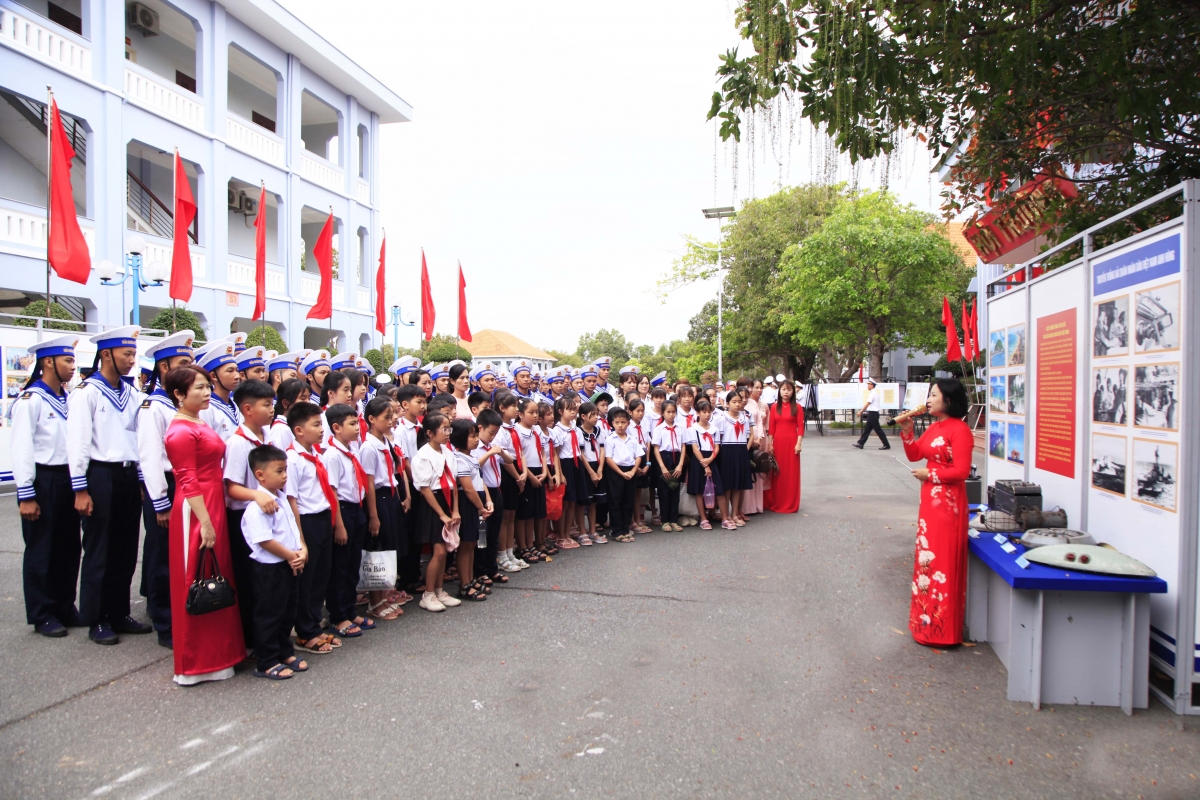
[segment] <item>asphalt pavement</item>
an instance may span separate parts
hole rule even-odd
[[[150,636],[127,637],[116,647],[97,647],[77,628],[64,640],[43,639],[25,625],[20,581],[21,541],[15,498],[0,499],[0,794],[16,798],[280,796],[295,797],[804,797],[1200,797],[1200,719],[1180,719],[1156,702],[1129,718],[1118,709],[1071,706],[1033,708],[1005,700],[1005,671],[987,644],[939,651],[914,644],[906,629],[918,486],[901,464],[870,446],[860,453],[844,435],[806,438],[801,514],[758,516],[739,532],[686,530],[570,551],[520,574],[487,601],[431,615],[410,602],[403,617],[346,644],[332,656],[309,656],[312,670],[284,683],[254,679],[247,664],[229,681],[183,689],[173,684],[171,655]],[[145,618],[140,596],[134,614]]]

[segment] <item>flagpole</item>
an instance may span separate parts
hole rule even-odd
[[[458,283],[458,290],[457,294],[458,298],[456,312],[456,360],[459,360],[459,347],[461,343],[459,327],[457,320],[461,320],[461,309],[462,293],[461,289],[462,275],[461,260],[458,263],[459,270]]]
[[[262,316],[262,344],[265,352],[266,346],[265,331],[266,323],[265,318],[266,312],[265,301]],[[265,180],[260,179],[260,190],[265,190]],[[258,211],[260,214],[264,213],[261,202]],[[256,279],[257,279],[257,258],[258,256],[256,248]],[[256,282],[256,296],[258,290],[257,281]],[[257,242],[257,228],[256,230],[256,244]],[[264,288],[264,300],[265,298],[265,286]],[[262,196],[260,191],[260,200]],[[256,305],[257,303],[257,296],[256,298]]]
[[[46,201],[47,215],[46,238],[46,301],[45,318],[51,318],[51,266],[50,261],[51,209],[53,160],[52,156],[53,114],[52,110],[53,100],[53,92],[51,86],[47,84],[48,100],[46,109],[47,123],[47,192]]]
[[[328,329],[328,340],[327,345],[331,350],[336,348],[333,347],[332,326],[333,307],[332,304],[332,281],[333,277],[332,272],[333,268],[332,261],[332,251],[331,254],[331,258],[330,269],[331,273],[330,278],[330,305]],[[333,217],[333,211],[332,206],[329,206],[330,216]]]
[[[178,205],[176,201],[177,196],[177,185],[178,171],[177,167],[178,159],[178,148],[176,147],[174,151],[175,155],[175,159],[172,164],[173,186],[173,191],[172,196],[173,200],[174,210],[178,211]],[[177,300],[172,296],[172,334],[176,332],[177,325],[176,314]],[[137,291],[136,285],[133,291]]]

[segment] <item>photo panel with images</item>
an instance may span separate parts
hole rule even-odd
[[[1007,362],[1005,344],[1006,333],[1004,329],[995,331],[991,331],[989,337],[989,366],[994,368],[1007,366]]]
[[[1164,430],[1179,430],[1179,392],[1180,364],[1176,362],[1137,365],[1134,369],[1135,399],[1134,427]]]
[[[1177,498],[1177,484],[1178,446],[1172,442],[1134,438],[1133,443],[1133,457],[1134,467],[1131,487],[1133,500],[1174,512],[1176,508]]]
[[[1026,348],[1025,325],[1020,325],[1007,328],[1007,348],[1008,366],[1015,367],[1024,366],[1026,359]]]
[[[1025,385],[1026,379],[1024,374],[1012,374],[1007,377],[1007,407],[1008,413],[1022,415],[1026,414],[1025,391]]]
[[[35,360],[34,356],[29,354],[25,348],[15,347],[7,347],[3,349],[3,356],[4,370],[7,372],[23,372],[27,373],[31,371]]]
[[[1104,357],[1128,354],[1129,328],[1129,297],[1125,295],[1094,303],[1093,326],[1093,357]]]
[[[1099,490],[1125,496],[1126,492],[1127,455],[1128,445],[1126,437],[1094,433],[1092,437],[1091,462],[1091,485]]]
[[[1010,462],[1023,465],[1025,462],[1025,425],[1021,423],[1008,422],[1007,427],[1007,460]]]
[[[993,375],[989,377],[989,411],[993,413],[1006,413],[1007,409],[1006,400],[1006,392],[1007,380],[1005,375]]]
[[[20,374],[6,373],[5,378],[4,397],[11,400],[19,397],[23,390],[25,384],[29,379],[29,374]]]
[[[1129,369],[1124,366],[1093,368],[1093,380],[1090,389],[1092,418],[1093,422],[1102,424],[1123,425],[1128,424],[1129,414]]]
[[[1140,353],[1166,351],[1178,349],[1180,345],[1180,283],[1177,281],[1137,292],[1135,298],[1136,327],[1135,332],[1135,352]]]
[[[1003,420],[996,420],[994,419],[989,421],[989,455],[995,458],[1003,460],[1007,457],[1005,440],[1006,422]]]

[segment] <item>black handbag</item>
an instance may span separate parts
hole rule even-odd
[[[220,573],[217,559],[213,548],[201,548],[196,569],[195,578],[188,591],[185,607],[187,613],[191,615],[203,615],[233,606],[237,602],[234,588]],[[205,564],[211,560],[211,576],[205,576]]]

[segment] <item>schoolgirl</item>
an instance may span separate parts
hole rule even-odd
[[[649,465],[644,459],[638,466],[633,482],[633,512],[630,530],[634,533],[648,533],[651,529],[644,524],[644,510],[647,504],[642,498],[650,490]],[[627,401],[628,425],[629,435],[636,439],[644,452],[649,445],[649,440],[643,427],[646,411],[645,403],[636,397]],[[610,424],[614,418],[610,412]],[[648,504],[654,503],[652,496]]]
[[[729,513],[725,520],[735,527],[744,527],[746,522],[742,514],[742,492],[752,489],[753,481],[749,450],[755,440],[754,421],[743,409],[743,397],[735,390],[726,394],[726,410],[717,417],[722,431],[720,465],[722,482],[728,501]]]
[[[591,484],[584,467],[586,460],[583,455],[581,431],[574,425],[580,406],[575,398],[560,397],[554,404],[555,424],[550,433],[550,437],[557,450],[559,468],[565,484],[563,499],[563,511],[557,527],[558,546],[570,549],[580,545],[569,537],[571,529],[583,530],[584,511],[590,504],[592,494],[588,490]]]
[[[538,424],[534,431],[539,444],[546,477],[544,481],[543,493],[556,488],[564,483],[556,448],[551,437],[551,432],[555,423],[554,411],[551,404],[544,402],[538,402]],[[551,523],[547,515],[535,520],[535,545],[546,561],[550,561],[560,551],[555,543],[555,537],[546,535]]]
[[[707,516],[704,497],[705,486],[709,479],[713,484],[716,504],[722,516],[722,528],[736,528],[729,521],[719,465],[721,430],[714,424],[712,403],[703,398],[696,405],[697,420],[692,427],[685,429],[684,440],[693,453],[688,466],[687,492],[694,497],[701,529],[710,531],[713,527]]]
[[[543,482],[546,477],[539,434],[534,429],[538,421],[538,406],[533,400],[517,397],[518,421],[516,428],[520,441],[522,458],[526,476],[526,481],[518,500],[516,518],[517,558],[529,564],[538,563],[541,559],[534,546],[535,519],[545,519],[545,494]]]
[[[477,419],[479,443],[471,453],[480,464],[482,476],[493,511],[486,519],[485,545],[481,553],[476,554],[476,574],[486,587],[490,587],[495,583],[508,583],[509,579],[500,568],[497,559],[498,547],[504,512],[501,484],[505,461],[512,457],[498,445],[497,438],[503,419],[497,411],[490,409],[482,409]]]
[[[527,475],[520,437],[515,422],[518,416],[518,397],[510,393],[497,393],[497,401],[502,421],[501,427],[495,441],[508,455],[502,467],[501,490],[503,502],[503,522],[500,534],[499,552],[497,558],[500,571],[515,572],[528,568],[530,564],[514,556],[514,548],[518,500],[526,483]]]
[[[416,497],[417,517],[413,538],[418,544],[431,546],[431,557],[426,570],[425,589],[419,605],[430,612],[438,612],[461,604],[460,600],[449,595],[442,584],[447,558],[447,544],[443,536],[443,529],[460,521],[459,500],[455,484],[454,470],[450,462],[452,454],[448,447],[451,430],[450,420],[439,413],[427,413],[422,422],[422,430],[426,441],[411,462],[413,484],[420,494]]]
[[[687,459],[687,453],[683,443],[683,430],[676,425],[677,406],[674,401],[666,401],[663,405],[661,424],[655,428],[651,438],[653,449],[653,456],[659,470],[658,495],[661,518],[661,530],[666,531],[681,531],[682,527],[678,524],[679,514],[679,486]]]
[[[582,490],[576,494],[576,503],[583,507],[578,514],[577,544],[586,546],[608,542],[602,532],[603,527],[598,520],[601,508],[606,508],[608,499],[607,486],[604,478],[606,434],[598,425],[598,408],[590,402],[583,402],[578,409],[578,427],[581,438],[581,454],[583,461],[581,475]],[[587,524],[584,528],[585,516]]]
[[[276,389],[276,399],[275,418],[267,433],[267,442],[286,452],[294,440],[294,436],[287,422],[287,411],[306,394],[306,386],[304,382],[295,378],[284,380]]]
[[[697,417],[697,412],[694,406],[695,392],[692,386],[685,384],[677,387],[676,394],[678,406],[677,421],[680,426],[686,430],[690,428],[695,424]]]
[[[364,542],[364,551],[402,551],[403,517],[402,496],[407,498],[407,482],[397,482],[397,472],[404,468],[397,461],[397,455],[388,440],[394,421],[394,413],[391,401],[385,397],[377,397],[365,405],[364,416],[370,429],[358,454],[362,468],[372,481],[370,491],[374,491],[376,512],[379,522],[378,535],[368,536]],[[384,621],[394,620],[403,614],[399,604],[389,599],[387,590],[369,591],[367,614],[373,618]],[[406,541],[403,551],[407,551]]]
[[[479,578],[475,578],[474,560],[480,535],[481,518],[486,519],[494,513],[494,507],[486,491],[481,472],[481,464],[473,454],[479,443],[478,426],[472,419],[455,419],[451,426],[450,442],[454,449],[455,466],[460,497],[462,522],[459,531],[460,543],[457,553],[457,565],[460,578],[459,599],[478,602],[486,600],[491,589]]]
[[[326,374],[318,400],[318,404],[322,412],[322,418],[323,431],[322,446],[325,447],[332,432],[325,412],[332,406],[341,404],[353,406],[352,402],[353,392],[350,377],[343,372],[331,371]],[[358,443],[354,443],[351,448],[352,452],[357,452]]]

